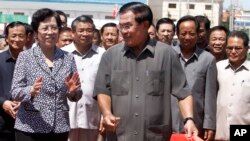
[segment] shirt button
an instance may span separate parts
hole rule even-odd
[[[233,93],[231,93],[231,96],[233,96]]]
[[[136,77],[136,81],[139,81],[139,77]]]
[[[134,116],[137,117],[140,115],[137,113],[135,113]]]
[[[236,83],[231,84],[234,86],[235,84]]]
[[[84,68],[80,69],[83,71],[84,71]]]
[[[139,98],[139,95],[134,96],[137,98]]]
[[[134,135],[137,135],[139,133],[136,131],[134,131]]]

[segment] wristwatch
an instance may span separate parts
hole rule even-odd
[[[194,123],[194,119],[192,117],[188,117],[184,119],[184,126],[188,120],[192,120]]]

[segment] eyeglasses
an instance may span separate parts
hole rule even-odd
[[[228,51],[232,52],[234,49],[236,53],[237,51],[237,53],[242,51],[244,48],[239,46],[236,46],[232,47],[234,46],[229,46],[225,49]]]
[[[92,28],[85,28],[87,29],[83,28],[79,28],[81,29],[78,29],[75,31],[80,33],[87,32],[85,33],[90,34],[94,32],[94,29]]]
[[[123,30],[127,31],[130,30],[135,27],[136,27],[136,25],[130,24],[121,24],[117,26],[119,27],[117,28],[121,31],[125,31]]]
[[[37,29],[43,32],[48,32],[50,30],[53,32],[58,31],[58,27],[56,26],[46,26],[44,27],[39,27],[41,28]]]

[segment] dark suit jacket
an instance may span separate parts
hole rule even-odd
[[[10,92],[12,80],[15,63],[16,62],[11,56],[9,50],[0,53],[0,133],[3,133],[12,132],[14,128],[14,119],[5,113],[2,106],[3,106],[4,101],[9,100],[11,99],[11,95]]]

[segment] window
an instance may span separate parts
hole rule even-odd
[[[212,6],[210,5],[205,5],[205,10],[211,10],[212,8]]]
[[[113,16],[105,16],[105,19],[115,19],[115,17]]]
[[[170,3],[169,3],[168,7],[171,8],[176,8],[176,4]]]
[[[189,4],[189,9],[195,9],[195,5],[193,4]]]
[[[24,15],[24,13],[22,12],[14,12],[14,15]]]

